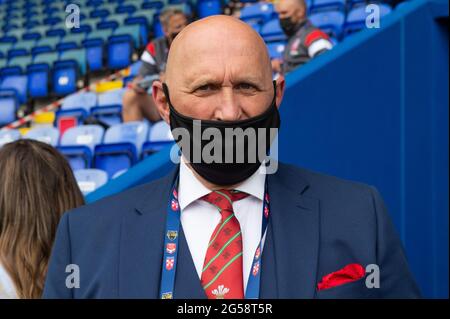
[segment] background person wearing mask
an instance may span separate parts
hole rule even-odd
[[[273,71],[277,73],[287,73],[309,61],[311,59],[332,48],[333,46],[327,34],[312,25],[306,16],[307,8],[304,0],[280,0],[275,3],[275,8],[278,13],[281,27],[288,37],[288,41],[283,55],[283,59],[272,59],[272,65]]]
[[[141,56],[142,65],[138,74],[129,85],[123,96],[123,107],[122,116],[124,122],[143,120],[145,118],[152,122],[160,120],[159,114],[150,95],[151,82],[163,76],[168,53],[171,43],[176,36],[188,23],[188,19],[181,9],[166,9],[160,14],[159,18],[161,22],[164,36],[155,39],[150,42]]]
[[[21,298],[41,298],[49,259],[58,223],[63,213],[84,204],[84,200],[69,165],[66,160],[56,149],[42,142],[31,140],[20,140],[4,145],[0,150],[0,299]]]

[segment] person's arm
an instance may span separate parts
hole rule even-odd
[[[306,35],[305,40],[305,45],[307,49],[309,57],[313,58],[331,49],[332,49],[333,45],[330,40],[327,34],[319,29],[314,29]]]
[[[49,263],[43,295],[43,298],[48,299],[70,299],[74,297],[71,289],[66,286],[66,278],[71,274],[66,272],[66,267],[71,264],[71,248],[70,243],[69,220],[68,213],[64,214],[59,223],[51,256]]]
[[[420,292],[409,269],[406,256],[401,242],[398,236],[394,226],[388,214],[382,198],[376,188],[371,187],[373,202],[377,220],[377,262],[380,272],[380,286],[379,288],[380,298],[421,298]]]

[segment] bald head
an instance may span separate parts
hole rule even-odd
[[[233,17],[221,15],[208,17],[189,24],[175,39],[170,48],[164,78],[170,93],[170,101],[178,112],[197,119],[220,120],[227,121],[240,120],[259,115],[268,108],[274,96],[271,63],[267,48],[262,38],[247,24]],[[162,92],[162,82],[153,82],[153,97],[162,117],[169,123],[169,111],[166,97]],[[281,83],[277,93],[277,106],[280,102],[284,86],[284,77],[277,80]]]
[[[176,38],[171,46],[166,67],[166,82],[169,84],[174,81],[184,81],[191,82],[209,68],[208,64],[225,63],[233,64],[242,62],[257,72],[263,73],[265,80],[270,82],[271,78],[271,68],[270,59],[264,42],[257,32],[252,29],[249,25],[233,17],[222,15],[208,17],[197,21],[187,26]]]

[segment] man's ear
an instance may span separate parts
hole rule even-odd
[[[162,82],[158,80],[157,80],[153,82],[152,87],[152,95],[154,102],[161,117],[164,121],[170,125],[170,118],[169,120],[170,110],[168,104],[168,102],[163,90]]]
[[[276,81],[276,105],[279,109],[284,95],[285,85],[285,80],[284,76],[280,74],[277,78]]]

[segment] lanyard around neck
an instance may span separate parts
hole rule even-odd
[[[178,176],[172,188],[167,208],[167,213],[163,253],[162,270],[162,274],[160,286],[160,299],[173,299],[174,287],[178,253],[179,244],[178,246],[180,223],[180,210],[178,200]],[[259,299],[262,246],[262,242],[269,220],[269,197],[266,178],[263,204],[262,217],[262,224],[261,237],[253,258],[252,267],[250,272],[245,295],[246,299]]]

